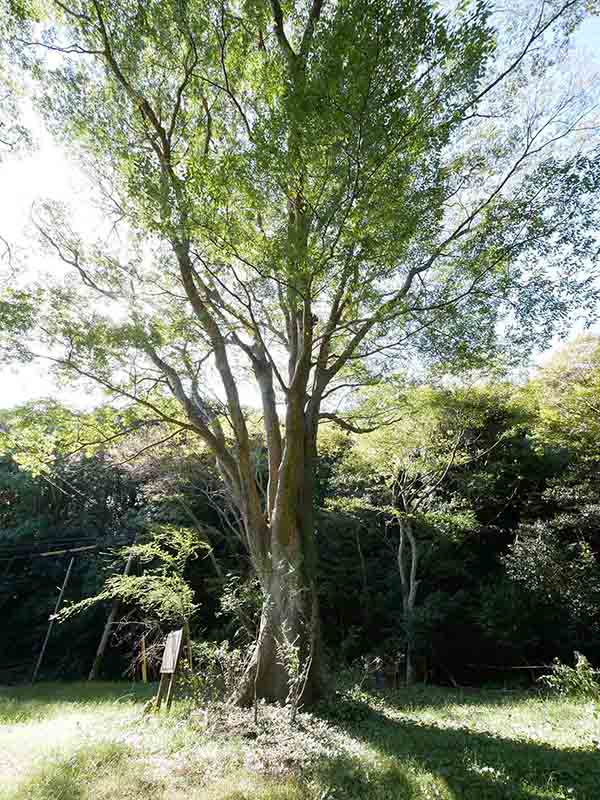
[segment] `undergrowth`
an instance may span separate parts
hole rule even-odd
[[[574,657],[575,663],[573,667],[562,663],[556,658],[553,664],[551,673],[540,678],[540,682],[547,690],[558,695],[600,700],[600,683],[596,672],[583,654],[575,652]]]

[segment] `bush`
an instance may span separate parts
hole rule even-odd
[[[246,656],[242,650],[231,646],[227,640],[220,643],[207,641],[193,643],[193,654],[194,668],[193,672],[187,672],[182,680],[188,692],[196,704],[201,704],[229,698],[239,685],[246,665]]]
[[[559,659],[555,659],[552,669],[552,673],[539,679],[541,683],[551,691],[562,696],[570,696],[600,699],[600,684],[596,678],[596,672],[585,656],[575,651],[575,666],[571,667],[565,664],[561,663]]]
[[[370,719],[373,713],[371,707],[373,703],[373,696],[356,685],[349,690],[342,692],[338,691],[324,699],[318,705],[318,712],[320,716],[331,722],[343,725],[361,723]]]

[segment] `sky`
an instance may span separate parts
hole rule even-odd
[[[29,121],[36,140],[36,146],[33,152],[5,159],[0,165],[0,233],[13,247],[17,259],[23,254],[29,262],[31,271],[46,271],[47,265],[42,257],[30,256],[38,244],[31,223],[31,216],[35,211],[35,205],[47,198],[71,203],[73,198],[85,193],[85,178],[68,159],[62,148],[55,144],[38,119],[31,114]],[[48,372],[47,365],[41,363],[0,367],[0,408],[6,408],[41,397],[54,396],[79,407],[91,406],[101,398],[88,394],[83,396],[80,391],[57,387]]]
[[[34,134],[35,146],[32,151],[4,158],[0,163],[0,234],[18,251],[28,255],[29,269],[34,272],[47,270],[45,259],[35,253],[35,236],[30,220],[35,204],[46,198],[72,203],[86,194],[86,179],[60,146],[55,143],[32,108],[28,106],[25,110],[25,122]],[[68,404],[82,409],[91,407],[101,400],[102,394],[57,387],[43,364],[0,367],[0,408],[5,408],[42,397],[55,397]],[[574,57],[584,73],[600,73],[600,16],[586,19],[574,38]],[[85,202],[76,202],[75,207],[83,230],[93,230],[95,226],[94,213]],[[553,340],[545,353],[535,354],[532,364],[543,362],[561,345],[560,340]],[[570,336],[574,336],[584,328],[585,320],[576,320]],[[0,261],[0,273],[7,267]]]

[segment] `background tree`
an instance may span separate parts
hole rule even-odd
[[[413,451],[416,442],[437,442],[431,432],[454,415],[458,398],[477,411],[453,466],[412,522],[419,549],[418,591],[413,615],[416,672],[437,682],[479,683],[488,680],[531,679],[523,665],[549,663],[556,656],[569,661],[575,648],[596,663],[600,649],[595,613],[598,581],[598,466],[589,449],[545,439],[537,407],[538,385],[535,377],[528,386],[494,386],[455,390],[419,387],[407,421],[384,411],[384,402],[364,415],[358,407],[344,419],[354,426],[376,416],[396,422],[360,437],[331,424],[320,427],[317,484],[316,542],[320,564],[317,576],[324,645],[337,668],[363,658],[382,657],[388,665],[406,646],[396,555],[401,512],[392,507],[390,482],[377,474],[382,462],[394,465],[406,459],[414,477],[420,464]],[[95,595],[123,569],[107,552],[137,532],[139,544],[152,544],[151,530],[168,526],[159,546],[181,562],[187,541],[200,551],[179,574],[182,591],[198,609],[191,619],[192,636],[202,642],[202,655],[219,673],[230,654],[237,665],[248,652],[257,632],[256,585],[233,510],[222,504],[224,486],[210,452],[188,431],[168,439],[163,423],[144,425],[130,418],[130,434],[107,441],[127,427],[119,408],[76,413],[50,403],[37,403],[2,414],[4,455],[0,472],[0,548],[2,635],[9,644],[0,663],[5,681],[29,676],[70,555],[41,557],[39,553],[66,546],[90,548],[77,553],[67,596],[69,603]],[[55,627],[44,667],[45,674],[86,677],[109,612],[99,609]],[[123,603],[103,664],[102,674],[117,677],[131,666],[131,650],[143,629],[153,628],[160,642],[165,626],[130,593]],[[159,562],[137,560],[132,566],[133,583],[144,590],[144,571],[160,568]],[[76,432],[89,441],[105,441],[80,451]],[[65,646],[77,640],[77,658],[65,657]],[[184,529],[181,549],[167,531]],[[439,455],[450,440],[438,435]],[[435,458],[437,451],[423,452],[425,462]]]
[[[100,592],[110,562],[105,553],[131,539],[138,525],[136,521],[140,506],[140,489],[123,470],[110,464],[103,454],[79,454],[68,459],[60,449],[61,420],[72,417],[58,404],[39,402],[0,414],[0,558],[2,630],[5,643],[0,661],[0,669],[7,680],[19,678],[31,679],[32,666],[44,636],[67,565],[71,557],[76,558],[66,591],[67,602]],[[102,615],[95,613],[84,619],[72,620],[64,627],[55,627],[44,664],[45,673],[73,677],[81,675],[89,668],[98,638]],[[67,645],[77,640],[77,653]],[[42,452],[46,470],[39,469]],[[18,456],[13,450],[18,440]]]
[[[344,387],[381,372],[399,355],[458,365],[481,364],[504,351],[496,334],[501,320],[513,355],[545,335],[585,288],[587,302],[594,302],[584,262],[593,240],[598,169],[589,136],[563,157],[560,147],[578,133],[589,105],[560,87],[558,55],[587,6],[576,0],[539,4],[509,36],[500,33],[486,3],[459,4],[444,16],[431,2],[322,2],[284,7],[276,0],[238,7],[194,0],[138,4],[77,0],[47,3],[49,23],[24,32],[22,41],[61,55],[41,62],[46,87],[41,104],[52,127],[90,168],[104,212],[126,222],[128,234],[119,246],[84,242],[68,224],[66,211],[49,206],[37,221],[42,240],[82,282],[56,281],[33,325],[31,352],[49,356],[62,374],[92,380],[178,430],[190,430],[211,449],[243,524],[245,543],[265,597],[259,637],[240,698],[286,699],[290,678],[277,656],[278,645],[293,644],[312,667],[305,683],[305,702],[319,692],[319,646],[313,501],[317,434],[321,419],[335,419],[334,393]],[[249,382],[261,404],[269,477],[266,493],[261,493],[244,400]],[[534,101],[549,86],[557,90],[547,105]]]
[[[467,530],[475,524],[464,516],[469,507],[443,507],[442,493],[453,472],[485,458],[510,432],[510,420],[506,418],[504,427],[489,441],[490,422],[496,419],[500,408],[507,411],[508,387],[495,387],[445,390],[425,386],[405,389],[379,386],[357,413],[366,413],[374,401],[379,412],[387,406],[388,415],[401,418],[355,438],[337,467],[338,486],[362,495],[367,503],[387,514],[386,526],[397,535],[396,559],[400,580],[405,638],[406,681],[409,685],[415,681],[414,653],[416,636],[415,618],[423,548],[429,545],[438,520],[427,511],[452,510],[460,527]],[[442,515],[439,520],[443,529],[449,522]]]
[[[568,448],[578,453],[580,459],[594,461],[598,460],[598,451],[600,412],[600,342],[597,336],[586,335],[578,337],[563,347],[538,371],[527,388],[527,394],[538,408],[539,420],[538,426],[540,438],[554,445]]]

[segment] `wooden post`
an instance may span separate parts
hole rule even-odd
[[[169,711],[172,703],[173,695],[173,691],[176,675],[174,671],[170,676],[167,693],[166,700],[166,710]]]
[[[141,641],[141,663],[142,679],[145,684],[148,682],[147,667],[146,653],[145,640],[145,635],[143,635]]]
[[[119,598],[115,598],[105,625],[90,672],[88,676],[89,681],[93,680],[98,677],[99,670],[104,653],[110,637],[111,629],[119,610],[120,604]],[[127,576],[129,574],[133,560],[134,554],[132,549],[125,565],[123,576]]]
[[[160,710],[161,705],[162,701],[167,685],[167,677],[168,677],[166,673],[160,675],[160,681],[157,695],[156,700],[156,707],[157,711]]]
[[[65,576],[55,607],[54,612],[50,619],[49,625],[46,634],[33,674],[31,683],[34,684],[37,678],[43,659],[55,620],[55,617],[60,608],[74,561],[74,557],[71,557]]]
[[[186,639],[187,653],[188,661],[188,665],[190,672],[193,670],[192,649],[192,645],[189,624],[190,623],[186,620],[184,624],[184,632]]]

